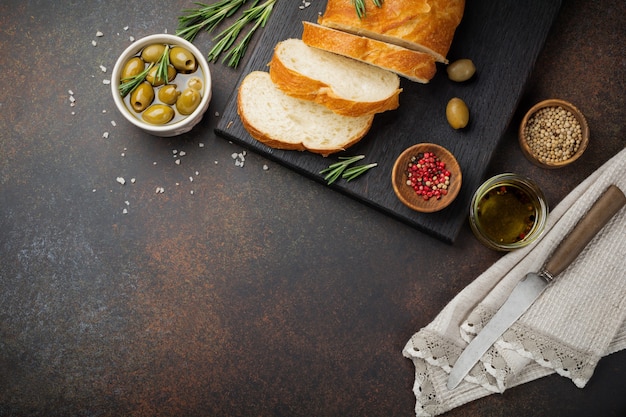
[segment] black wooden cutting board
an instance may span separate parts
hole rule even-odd
[[[467,217],[472,194],[482,182],[489,162],[516,109],[518,102],[551,26],[560,8],[561,0],[496,1],[490,0],[467,0],[464,17],[456,33],[448,58],[451,62],[460,58],[472,58],[477,68],[477,76],[465,83],[453,83],[447,77],[445,66],[439,65],[437,74],[427,86],[402,79],[399,109],[376,115],[371,131],[361,142],[344,152],[326,158],[307,152],[276,150],[263,145],[251,137],[243,127],[237,114],[235,90],[216,129],[217,134],[308,176],[314,180],[325,183],[319,172],[342,156],[365,155],[364,163],[377,162],[378,166],[352,182],[338,181],[327,188],[342,192],[438,238],[448,243],[453,243]],[[424,214],[413,211],[402,204],[395,195],[391,183],[391,172],[395,159],[408,147],[419,142],[433,142],[445,147],[455,155],[462,169],[463,183],[460,193],[452,204],[440,212]],[[294,0],[279,0],[246,66],[242,71],[242,77],[255,70],[266,71],[275,45],[281,40],[301,37],[303,20],[315,22],[319,13],[323,13],[327,1],[312,1],[309,7],[301,9],[302,2]],[[445,115],[446,104],[451,97],[461,97],[470,109],[470,124],[463,130],[455,131],[447,123]]]

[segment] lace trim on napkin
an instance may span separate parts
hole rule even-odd
[[[463,348],[458,346],[434,332],[422,328],[418,333],[414,334],[405,350],[414,362],[415,368],[415,381],[413,389],[416,399],[416,409],[423,411],[417,415],[437,415],[445,411],[442,407],[442,402],[435,388],[431,366],[443,369],[447,375],[461,353]],[[496,384],[494,377],[486,370],[481,362],[471,370],[467,379],[493,391]]]
[[[522,368],[511,364],[520,361],[519,357],[511,355],[511,351],[524,358],[529,359],[544,367],[552,369],[560,375],[571,379],[577,387],[583,388],[592,375],[600,357],[587,352],[579,350],[516,322],[507,330],[490,350],[482,357],[483,368],[493,376],[496,384],[493,388],[499,391],[504,391],[506,387],[511,386],[516,374],[515,368]],[[464,338],[470,338],[482,329],[496,312],[479,305],[462,325],[461,328]]]

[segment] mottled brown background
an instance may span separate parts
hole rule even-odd
[[[248,153],[244,168],[236,167],[230,154],[243,151],[212,133],[240,72],[213,64],[214,98],[204,120],[192,132],[179,138],[161,139],[142,134],[117,115],[105,79],[130,38],[176,29],[176,17],[193,2],[182,1],[156,2],[11,0],[0,3],[0,386],[0,416],[413,416],[413,366],[400,352],[413,333],[430,322],[443,305],[502,255],[480,246],[466,225],[454,245],[444,244],[257,155]],[[516,115],[489,172],[514,171],[537,180],[553,206],[587,176],[626,145],[624,134],[626,75],[626,4],[622,1],[565,0]],[[626,414],[623,381],[626,376],[626,352],[603,358],[588,386],[581,390],[562,377],[551,376],[472,403],[450,412],[449,416],[620,416]],[[572,101],[586,114],[592,132],[591,145],[581,160],[567,168],[549,172],[532,166],[521,155],[514,131],[525,109],[541,99],[554,97]],[[195,44],[207,52],[212,40],[204,33]],[[173,150],[187,152],[176,165]],[[77,106],[70,107],[68,90],[73,90]],[[115,181],[119,175],[128,181],[123,187]],[[165,194],[155,194],[155,187],[165,187]]]

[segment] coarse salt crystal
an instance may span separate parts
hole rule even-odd
[[[108,79],[103,79],[102,82],[103,84],[108,85],[112,82]]]
[[[113,119],[111,122],[111,125],[115,127],[116,125],[116,123]]]
[[[123,214],[127,214],[128,212],[128,211],[125,207],[122,211]]]
[[[131,184],[132,182],[133,184],[137,181],[136,180],[135,178],[131,178],[130,182],[131,180]]]
[[[102,136],[103,138],[107,139],[109,136],[109,132],[104,132]]]
[[[186,152],[184,151],[180,151],[179,153],[179,157],[180,155],[181,157],[186,155]]]
[[[130,42],[134,42],[135,40],[136,39],[132,36],[129,37]]]
[[[193,195],[194,194],[194,190],[190,190],[190,194]]]
[[[69,99],[70,102],[73,103],[77,100],[73,97],[75,96],[70,96]]]
[[[97,46],[97,42],[94,40],[91,41],[91,42],[94,47]]]
[[[106,72],[107,70],[107,68],[105,66],[101,65],[99,66],[102,72]]]
[[[165,192],[163,191],[165,191],[163,187],[157,187],[155,191],[156,191],[157,194],[161,194]]]
[[[74,95],[74,92],[72,90],[68,90],[68,94],[70,95]]]
[[[129,26],[126,26],[122,29],[126,31],[129,29]]]
[[[180,165],[181,162],[180,159],[176,159],[175,162],[177,165]]]
[[[204,147],[204,143],[199,143],[199,147],[202,148]]]
[[[193,177],[190,176],[189,179],[190,182],[193,182]]]
[[[125,179],[122,177],[117,177],[116,180],[119,184],[124,185],[125,183]]]
[[[101,32],[101,31],[97,31],[96,33],[96,37],[101,37],[105,35]]]
[[[265,171],[269,170],[269,169],[268,165],[264,164],[263,166],[263,170]]]
[[[238,154],[236,153],[232,153],[231,156],[232,159],[236,159],[238,156]]]

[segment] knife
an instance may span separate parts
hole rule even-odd
[[[541,269],[539,273],[528,273],[515,287],[505,302],[486,325],[469,344],[456,361],[449,375],[447,386],[449,390],[454,389],[462,380],[490,347],[533,303],[554,279],[571,264],[593,238],[626,203],[626,196],[617,186],[611,185],[607,189],[551,255],[548,261]]]

